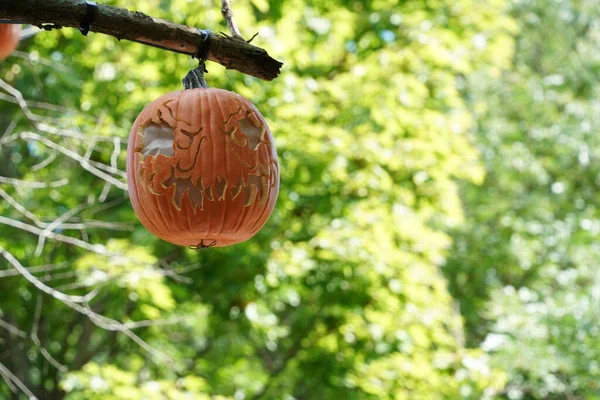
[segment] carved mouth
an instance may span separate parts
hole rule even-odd
[[[235,185],[231,186],[226,177],[216,177],[214,185],[205,186],[201,177],[194,185],[190,178],[176,178],[175,171],[172,166],[170,176],[160,184],[164,189],[174,186],[174,190],[172,200],[175,207],[180,211],[183,197],[187,193],[194,212],[197,208],[204,210],[204,201],[223,201],[227,199],[236,200],[239,196],[243,196],[243,202],[244,206],[251,206],[258,200],[261,207],[266,203],[268,190],[267,180],[266,176],[254,175],[249,175],[246,181],[240,176]]]

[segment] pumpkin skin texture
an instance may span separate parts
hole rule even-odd
[[[0,24],[0,60],[5,58],[12,53],[12,51],[16,49],[20,39],[21,25],[15,24]]]
[[[279,187],[279,163],[272,135],[263,117],[252,103],[238,94],[220,89],[198,89],[180,90],[163,95],[147,106],[136,119],[130,132],[127,156],[127,173],[130,198],[135,212],[142,224],[157,237],[174,244],[186,246],[207,245],[221,247],[246,241],[256,234],[266,223],[276,203]]]

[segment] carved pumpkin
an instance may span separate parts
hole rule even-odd
[[[21,26],[17,24],[0,24],[0,60],[6,58],[17,46],[19,42],[20,38]]]
[[[165,241],[179,245],[204,247],[213,246],[221,247],[245,241],[257,233],[267,221],[276,203],[279,185],[279,165],[273,139],[263,117],[252,103],[238,94],[220,89],[204,89],[196,88],[169,93],[160,97],[145,108],[134,122],[129,138],[127,158],[127,173],[131,201],[138,218],[148,230]]]

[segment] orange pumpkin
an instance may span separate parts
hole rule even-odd
[[[21,25],[15,24],[0,24],[0,60],[6,58],[16,48],[18,44],[20,39]]]
[[[257,233],[267,221],[275,205],[279,187],[279,165],[272,135],[262,115],[250,101],[235,93],[220,89],[193,88],[174,92],[161,96],[144,109],[134,123],[129,136],[127,159],[127,172],[130,198],[137,216],[146,228],[161,239],[178,245],[203,247],[214,246],[221,247],[245,241]]]

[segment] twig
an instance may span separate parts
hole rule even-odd
[[[91,119],[90,115],[86,114],[72,108],[55,105],[48,103],[36,101],[27,100],[25,103],[29,109],[35,108],[39,109],[43,109],[63,114],[68,114],[70,113],[79,115]],[[14,104],[19,104],[19,101],[14,97],[0,92],[0,99]]]
[[[116,169],[117,169],[117,162],[121,149],[120,141],[118,137],[115,137],[113,141],[114,149],[113,148],[113,153],[111,155],[111,166]]]
[[[74,270],[52,274],[47,274],[40,277],[39,279],[44,282],[47,282],[55,280],[62,280],[72,278],[74,278],[78,276],[78,272]],[[92,296],[88,295],[85,295],[86,299],[88,299]]]
[[[18,104],[26,118],[33,123],[36,128],[42,132],[60,136],[74,138],[86,142],[93,139],[99,142],[114,142],[114,137],[84,135],[81,131],[73,128],[66,128],[66,126],[55,127],[47,124],[47,120],[51,120],[56,123],[62,124],[69,122],[59,118],[53,118],[35,114],[30,110],[30,105],[33,107],[40,103],[25,100],[21,92],[4,81],[0,78],[0,87],[10,94],[8,95],[0,93],[0,100],[4,100],[13,103]],[[15,139],[15,135],[10,135],[18,123],[20,116],[12,120],[0,141],[0,145],[6,144]],[[127,144],[127,139],[119,139],[123,144]]]
[[[133,231],[134,227],[130,224],[93,220],[86,220],[85,222],[69,223],[62,222],[58,225],[54,227],[54,229],[59,228],[66,230],[83,230],[93,228],[105,229],[121,231]],[[6,192],[0,188],[0,196],[5,200],[24,216],[32,221],[38,228],[47,229],[50,224],[42,221],[18,202]]]
[[[46,167],[47,166],[56,159],[57,152],[51,152],[49,156],[45,159],[37,164],[36,164],[31,167],[31,171],[35,172],[40,170]]]
[[[85,153],[84,154],[83,159],[87,162],[89,162],[89,160],[93,153],[96,147],[96,142],[95,138],[91,138],[88,143],[88,145]]]
[[[156,326],[160,326],[173,325],[177,324],[186,320],[190,316],[176,316],[168,319],[148,320],[143,320],[126,323],[122,324],[126,327],[130,329],[136,329],[145,327]]]
[[[19,203],[6,192],[0,188],[0,196],[5,200],[23,215],[31,220],[39,227],[41,227],[43,223],[32,213]]]
[[[99,4],[96,10],[94,22],[89,31],[110,35],[120,39],[124,39],[184,54],[195,55],[203,38],[202,34],[198,29],[155,18],[139,12],[132,12],[125,9]],[[49,30],[67,27],[79,28],[85,9],[85,2],[74,0],[0,0],[0,19],[17,20]],[[266,50],[252,45],[244,41],[217,35],[212,36],[208,59],[231,69],[269,81],[277,77],[283,64],[269,56]]]
[[[175,281],[179,283],[183,283],[190,284],[194,282],[191,278],[182,276],[174,269],[172,269],[168,262],[164,259],[160,259],[158,264],[161,268],[160,273],[165,276],[172,278]]]
[[[58,300],[70,308],[88,317],[95,325],[106,330],[122,332],[145,350],[157,358],[172,363],[171,358],[159,351],[155,349],[125,326],[125,325],[111,318],[106,317],[96,313],[92,310],[87,303],[89,300],[88,296],[75,296],[67,295],[52,288],[44,284],[28,272],[12,254],[0,246],[0,254],[23,276],[38,289]],[[96,295],[97,292],[91,292],[90,294]]]
[[[30,188],[52,188],[64,186],[68,184],[68,179],[64,178],[58,181],[46,182],[24,181],[18,179],[0,176],[0,183],[11,184],[17,186],[25,187]]]
[[[101,169],[115,174],[118,172],[122,172],[104,164],[91,162],[75,152],[60,145],[36,133],[30,132],[22,132],[20,135],[23,140],[34,140],[43,144],[50,148],[58,151],[78,162],[82,167],[98,177],[125,191],[128,190],[127,184],[120,181],[100,170]]]
[[[173,269],[172,271],[178,274],[187,273],[187,272],[194,271],[201,268],[203,266],[200,264],[192,264],[187,266]]]
[[[104,245],[98,244],[93,245],[79,239],[51,232],[46,234],[46,237],[76,246],[95,253],[103,255],[111,255],[111,254]],[[39,236],[43,234],[44,230],[28,224],[2,216],[0,216],[0,224],[8,225],[34,234]]]
[[[70,265],[66,262],[56,264],[52,264],[28,267],[26,268],[30,273],[34,273],[45,272],[45,273],[66,268]],[[0,271],[0,278],[12,276],[19,275],[19,272],[13,269],[4,270]]]
[[[22,41],[36,35],[37,34],[41,32],[42,32],[42,30],[36,27],[31,27],[31,26],[22,30],[20,36],[20,40]]]
[[[12,254],[0,246],[0,255],[4,256],[7,260],[14,268],[22,276],[30,283],[43,292],[62,302],[75,304],[78,303],[84,303],[88,300],[86,296],[79,296],[67,295],[56,290],[48,286],[43,283],[33,275],[24,267],[20,263]]]
[[[12,393],[15,394],[17,393],[18,389],[13,383],[9,376],[5,375],[1,369],[0,372],[0,376],[4,379]],[[1,354],[0,355],[0,359],[2,359],[6,354],[10,354],[10,350],[8,350],[8,351]]]
[[[86,204],[81,204],[76,207],[69,210],[55,220],[46,227],[38,237],[38,244],[34,253],[36,257],[40,256],[44,246],[46,237],[48,236],[48,234],[74,215],[79,213],[85,208]]]
[[[109,182],[105,182],[103,189],[99,197],[98,196],[98,201],[102,203],[103,202],[105,201],[108,196],[110,189],[112,186]]]
[[[3,328],[17,336],[21,337],[22,338],[26,338],[26,333],[23,331],[12,325],[1,319],[0,320],[0,328]]]
[[[87,211],[90,215],[96,214],[107,210],[117,206],[125,202],[125,198],[118,198],[105,203],[103,203],[96,206]]]
[[[21,118],[21,117],[19,114],[12,119],[10,123],[7,127],[4,133],[4,137],[3,139],[9,136],[11,136],[12,133],[16,127]],[[4,144],[2,143],[4,142],[0,141],[0,145]]]
[[[0,364],[0,373],[10,386],[11,380],[27,397],[28,395],[29,400],[35,400],[39,399],[26,387],[26,385],[21,382],[12,372],[1,363]]]
[[[85,222],[77,223],[62,223],[59,227],[64,230],[70,229],[77,230],[95,228],[99,228],[112,230],[123,231],[134,231],[134,226],[130,224],[110,222],[104,221],[86,220]]]
[[[33,113],[31,111],[21,92],[16,89],[0,78],[0,87],[11,95],[16,101],[16,102],[23,111],[25,115],[29,120],[37,122],[49,119],[55,121],[60,121],[60,118],[49,117],[45,116],[40,116]]]
[[[68,372],[68,369],[54,358],[42,344],[37,334],[39,325],[39,321],[41,316],[42,301],[42,297],[43,296],[39,295],[37,300],[36,309],[34,317],[34,322],[30,336],[35,345],[39,348],[42,355],[48,362],[58,370],[63,373]]]
[[[57,62],[39,56],[39,53],[34,54],[22,51],[17,50],[13,50],[10,56],[15,56],[23,59],[27,61],[32,64],[40,62],[39,63],[48,67],[53,68],[66,73],[73,73],[73,69]]]
[[[229,30],[232,36],[237,39],[244,40],[244,39],[240,32],[236,22],[235,21],[232,9],[231,8],[230,0],[222,0],[222,7],[221,11],[223,16],[226,21]]]

